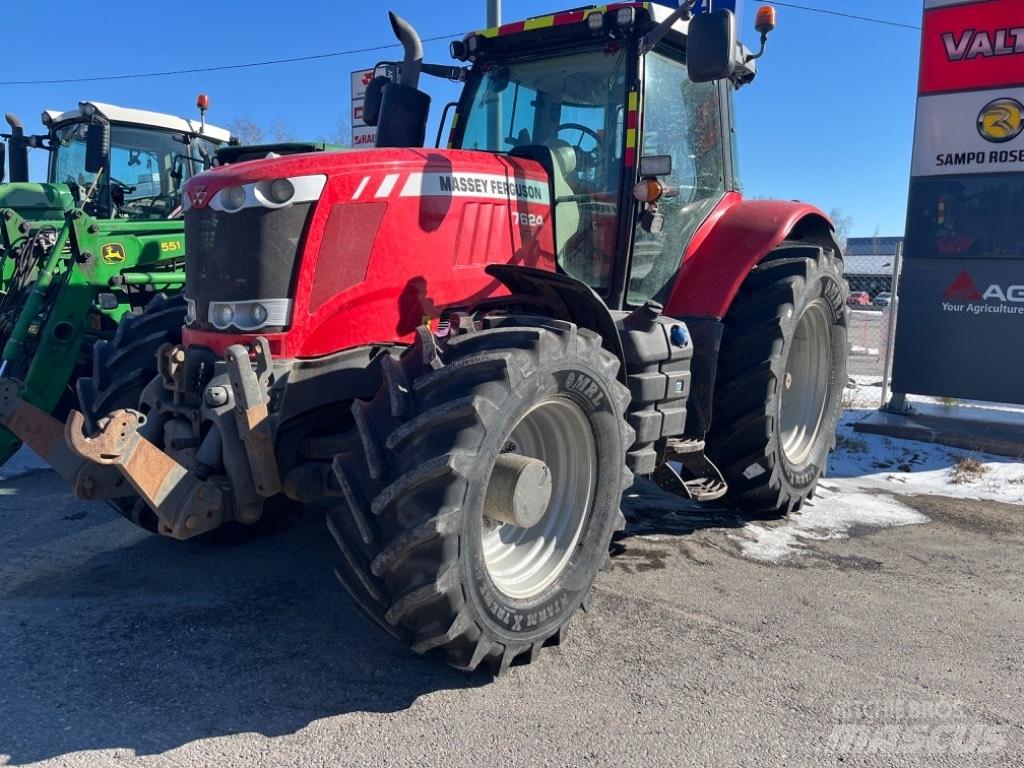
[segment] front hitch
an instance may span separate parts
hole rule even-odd
[[[0,382],[0,425],[45,460],[72,488],[78,497],[87,500],[107,499],[131,495],[117,471],[100,466],[94,466],[72,451],[65,439],[65,425],[50,414],[22,399],[23,385],[18,380],[3,378]]]
[[[147,418],[136,410],[122,409],[112,413],[99,424],[98,432],[92,438],[84,434],[85,418],[79,411],[72,411],[63,432],[65,442],[75,454],[89,463],[117,468],[131,486],[158,517],[160,533],[176,539],[187,539],[220,527],[229,502],[227,489],[199,479],[186,468],[144,438],[139,432]]]

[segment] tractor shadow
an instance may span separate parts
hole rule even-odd
[[[685,538],[706,530],[733,530],[742,528],[753,522],[776,520],[782,519],[782,515],[774,513],[758,514],[742,513],[716,502],[698,503],[663,490],[652,480],[645,478],[637,478],[634,484],[623,496],[622,509],[627,521],[625,530],[616,534],[613,540],[611,554],[614,559],[628,553],[631,539],[647,536],[672,536]]]
[[[28,542],[23,531],[15,541],[0,535],[0,763],[16,766],[87,750],[128,749],[140,755],[158,754],[201,739],[248,732],[272,737],[295,733],[319,719],[351,713],[389,713],[407,709],[420,697],[436,691],[477,687],[491,681],[485,673],[465,674],[416,655],[361,617],[331,572],[332,548],[320,514],[311,513],[290,521],[274,534],[241,544],[168,541],[139,532],[102,505],[77,503],[56,490],[56,478],[49,474],[17,480],[20,498],[32,497],[32,509],[0,502],[0,520],[10,527],[36,509],[50,523]]]

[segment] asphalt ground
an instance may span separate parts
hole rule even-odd
[[[899,500],[930,518],[927,524],[893,528],[854,527],[848,538],[811,540],[801,558],[779,562],[757,562],[741,554],[743,528],[782,526],[782,521],[749,522],[726,512],[701,512],[646,486],[627,505],[631,524],[616,548],[612,569],[599,577],[592,612],[575,617],[568,642],[496,681],[481,673],[468,675],[416,656],[363,621],[330,573],[331,544],[317,513],[294,519],[273,535],[244,543],[168,541],[138,531],[104,506],[70,499],[54,474],[41,472],[0,483],[0,764],[62,766],[506,766],[1024,766],[1024,572],[1021,506],[918,496]]]

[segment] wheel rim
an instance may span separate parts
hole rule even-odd
[[[808,458],[820,432],[826,407],[832,368],[831,319],[828,305],[819,298],[807,307],[799,321],[792,340],[783,381],[780,411],[780,428],[782,449],[787,459],[794,464],[801,464]]]
[[[506,443],[506,450],[546,462],[551,475],[551,499],[543,516],[535,525],[525,528],[484,518],[482,522],[482,547],[485,566],[494,585],[507,596],[517,599],[528,599],[542,592],[553,583],[566,568],[579,540],[590,512],[596,481],[596,444],[588,417],[575,403],[565,398],[554,398],[535,405],[516,425]]]

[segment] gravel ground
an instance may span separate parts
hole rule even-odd
[[[567,644],[492,683],[484,674],[466,675],[415,656],[362,621],[326,567],[331,550],[318,515],[308,513],[271,536],[241,544],[166,541],[135,530],[104,506],[70,499],[52,473],[35,472],[0,483],[0,764],[63,766],[478,766],[609,765],[666,766],[1019,766],[1024,764],[1024,673],[1024,519],[1021,505],[934,496],[893,497],[920,523],[889,527],[847,524],[839,536],[809,534],[797,556],[770,562],[744,556],[743,542],[787,525],[785,521],[744,521],[728,513],[700,512],[643,485],[629,502],[630,528],[615,548],[614,567],[600,577],[592,613],[577,615]]]

